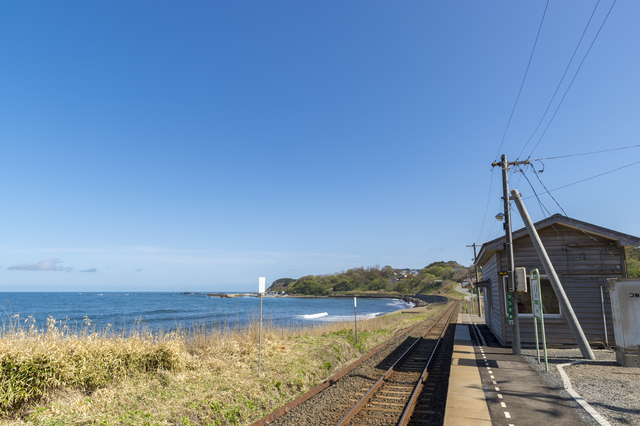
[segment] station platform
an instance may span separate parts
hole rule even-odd
[[[521,356],[513,355],[511,348],[501,346],[490,332],[483,319],[475,315],[461,314],[457,320],[444,426],[496,425],[501,426],[551,425],[576,426],[585,424],[562,397],[537,374]],[[478,338],[477,331],[484,337]]]

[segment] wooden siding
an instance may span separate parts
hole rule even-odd
[[[625,258],[624,249],[617,246],[616,241],[599,236],[592,238],[582,231],[559,224],[538,231],[552,263],[587,338],[593,344],[605,343],[605,334],[600,287],[603,286],[604,306],[609,346],[615,345],[609,295],[606,286],[606,278],[619,278],[625,276]],[[525,235],[514,241],[515,266],[527,268],[527,273],[537,267],[541,274],[545,274],[529,235]],[[548,345],[577,345],[565,318],[547,318],[544,322]],[[521,341],[523,346],[535,345],[533,318],[520,316]],[[498,336],[503,335],[503,344],[511,344],[511,334],[506,315],[502,314],[498,320],[502,325],[502,333],[497,333],[498,328],[492,319],[492,331]],[[507,270],[506,256],[500,256],[500,270]],[[504,305],[504,296],[501,281],[497,292],[500,296],[500,305]]]
[[[486,307],[485,316],[485,320],[488,326],[501,343],[504,344],[502,329],[503,306],[500,301],[501,293],[498,287],[500,281],[498,274],[497,263],[498,265],[497,255],[495,255],[483,266],[482,273],[483,279],[488,279],[491,281],[491,285],[488,296],[489,302],[489,306]]]

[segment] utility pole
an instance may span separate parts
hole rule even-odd
[[[513,323],[511,324],[512,352],[515,355],[521,355],[521,347],[519,321],[515,284],[515,271],[511,222],[511,218],[509,194],[508,175],[509,166],[514,165],[518,165],[531,164],[528,160],[522,161],[508,162],[506,155],[502,155],[500,163],[492,163],[493,167],[502,167],[503,190],[504,210],[504,222],[503,226],[505,230],[506,238],[507,260],[508,269],[507,273],[509,289],[510,296],[513,304]]]
[[[475,286],[475,292],[477,297],[478,307],[478,314],[481,319],[482,316],[480,299],[479,290],[477,286],[478,282],[479,282],[478,267],[476,264],[477,258],[476,247],[476,243],[471,244],[473,245],[468,245],[465,247],[473,247],[474,251],[474,255],[473,262],[474,260],[475,278],[476,279]]]

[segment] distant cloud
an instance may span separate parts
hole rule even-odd
[[[59,264],[64,263],[58,259],[49,259],[38,262],[34,264],[25,264],[13,266],[6,268],[9,270],[20,270],[43,271],[61,271],[70,272],[74,269],[71,267],[64,267]]]
[[[135,272],[141,272],[142,270],[142,268],[138,268],[140,269],[136,269]]]
[[[80,270],[80,272],[90,272],[88,273],[93,272],[98,272],[97,268],[93,267],[95,268],[92,268],[84,270]]]

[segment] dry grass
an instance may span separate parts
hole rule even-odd
[[[262,340],[262,374],[258,377],[259,322],[253,321],[243,328],[199,327],[167,334],[156,334],[135,330],[123,335],[104,330],[98,332],[87,327],[74,333],[50,319],[46,330],[37,330],[32,322],[21,326],[15,320],[0,335],[0,404],[4,424],[71,425],[112,424],[151,425],[226,425],[249,424],[301,394],[360,356],[370,348],[384,341],[401,330],[433,313],[428,310],[421,314],[394,314],[358,322],[358,344],[354,339],[352,323],[331,323],[321,326],[302,328],[285,328],[264,324]]]

